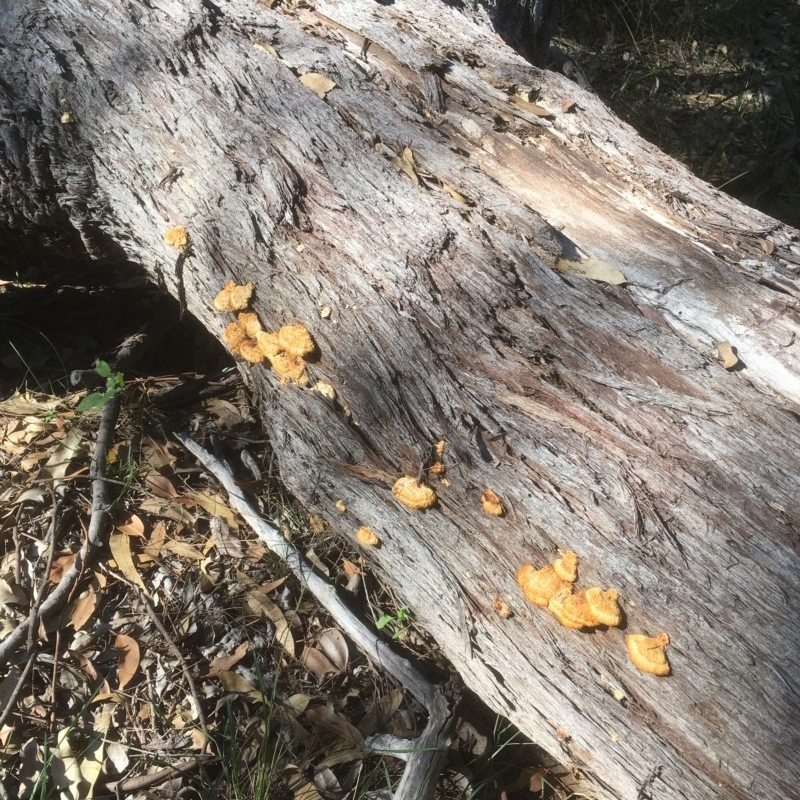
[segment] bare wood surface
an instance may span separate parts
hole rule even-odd
[[[218,336],[229,320],[211,310],[211,300],[228,278],[256,283],[255,311],[267,329],[302,320],[320,348],[309,376],[336,386],[338,402],[279,380],[263,366],[242,370],[258,394],[285,479],[300,499],[352,538],[360,524],[374,528],[384,545],[366,554],[456,665],[467,684],[540,744],[585,770],[598,796],[680,798],[791,797],[799,784],[800,624],[798,363],[799,233],[728,198],[661,154],[574,84],[528,67],[475,18],[429,0],[326,0],[288,12],[236,0],[220,5],[170,0],[151,6],[110,2],[103,16],[73,0],[40,1],[0,9],[4,149],[0,161],[8,255],[46,248],[101,260],[133,258]],[[582,585],[615,586],[622,596],[628,629],[587,634],[564,630],[550,615],[525,606],[512,577],[523,561],[549,562],[559,548],[578,552]],[[438,440],[445,440],[448,485],[438,485],[439,504],[425,514],[408,511],[390,494],[391,478],[417,473]],[[637,672],[625,658],[624,632],[669,633],[673,676],[660,680]],[[553,270],[557,258],[582,254],[612,262],[630,282],[612,287]],[[186,260],[162,242],[164,230],[180,223],[190,231],[194,253]],[[509,511],[502,520],[485,516],[478,500],[487,485],[501,495]],[[337,85],[321,99],[297,79],[307,72],[323,73]],[[440,74],[445,110],[429,107],[425,73]],[[728,372],[717,361],[718,341],[736,346],[741,368]],[[547,119],[522,103],[514,87],[535,88]],[[516,614],[501,620],[491,606],[496,595],[505,598]],[[417,168],[401,168],[407,147]]]

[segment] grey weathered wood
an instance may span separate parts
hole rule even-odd
[[[285,12],[242,0],[219,4],[194,0],[92,4],[36,1],[0,8],[1,175],[5,257],[50,248],[100,260],[126,257],[139,262],[216,335],[228,321],[211,310],[211,300],[228,277],[256,283],[255,308],[266,328],[301,320],[311,329],[321,352],[311,378],[332,383],[353,416],[311,390],[281,385],[266,368],[248,368],[289,487],[350,538],[363,523],[378,531],[384,546],[367,554],[476,691],[539,743],[584,770],[596,796],[635,798],[650,775],[654,798],[797,797],[800,694],[799,419],[798,320],[800,233],[741,205],[695,178],[620,122],[595,98],[560,77],[532,70],[485,26],[480,8],[459,10],[427,0],[326,0]],[[522,601],[513,576],[523,561],[548,562],[560,547],[578,551],[582,585],[615,586],[622,595],[629,631],[668,632],[674,676],[660,680],[638,673],[626,660],[622,631],[576,634]],[[414,475],[437,440],[446,439],[447,486],[439,485],[439,506],[425,513],[412,513],[393,500],[390,480],[406,472]],[[631,282],[615,288],[553,271],[555,258],[579,252],[615,263]],[[390,161],[408,145],[418,165],[473,201],[465,206],[431,181],[417,186]],[[179,268],[161,233],[177,223],[190,229],[194,254]],[[536,117],[508,95],[513,84],[538,89],[551,118]],[[503,497],[510,513],[500,521],[483,514],[478,497],[487,485]],[[323,101],[297,80],[304,71],[322,72],[338,84]],[[731,341],[746,368],[728,373],[719,365],[714,343]],[[446,111],[426,105],[426,71],[440,75]],[[491,608],[497,594],[517,612],[504,621]]]

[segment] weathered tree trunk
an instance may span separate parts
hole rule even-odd
[[[255,309],[266,329],[301,320],[312,332],[321,354],[309,374],[336,387],[338,402],[280,380],[263,365],[243,369],[259,395],[285,480],[298,496],[351,539],[360,525],[372,526],[384,544],[366,554],[450,657],[469,686],[539,743],[585,770],[598,797],[775,798],[799,796],[800,591],[798,283],[800,234],[727,198],[640,139],[595,99],[564,79],[531,68],[475,17],[431,0],[318,0],[314,7],[240,0],[110,0],[101,6],[68,0],[33,0],[0,7],[3,255],[58,252],[99,260],[135,260],[218,336],[227,322],[210,302],[228,278],[256,284]],[[581,585],[614,586],[621,593],[628,629],[580,633],[562,628],[550,614],[525,604],[513,577],[522,562],[548,563],[560,547],[579,553]],[[438,506],[422,514],[401,506],[389,491],[393,478],[417,472],[438,440],[446,441],[447,484],[437,483]],[[659,679],[637,672],[625,655],[624,633],[667,631],[673,676]],[[617,287],[554,270],[556,259],[580,254],[614,263],[629,281]],[[161,241],[166,228],[186,225],[194,246],[185,261]],[[501,519],[484,515],[479,499],[485,486],[500,494],[509,512]],[[319,72],[337,84],[321,99],[297,78]],[[716,341],[734,345],[741,363],[729,372],[717,362]],[[537,89],[548,118],[516,94],[514,87]],[[491,605],[503,597],[516,613],[502,620]]]

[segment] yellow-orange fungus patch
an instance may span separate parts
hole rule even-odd
[[[548,566],[538,569],[531,564],[525,564],[517,571],[516,580],[528,601],[540,607],[547,607],[552,597],[561,589],[566,588],[571,591],[571,586],[557,576],[552,566]]]
[[[596,624],[612,627],[620,625],[623,617],[621,608],[618,603],[618,592],[613,589],[603,590],[597,587],[585,590],[586,601],[592,616],[596,620]]]
[[[253,284],[249,283],[242,285],[238,285],[231,281],[228,282],[215,298],[213,302],[213,306],[217,311],[224,312],[233,312],[242,310],[247,308],[250,302],[253,291]]]
[[[314,343],[310,333],[301,323],[296,325],[284,326],[279,330],[277,336],[280,349],[293,356],[304,357],[313,353],[315,349]]]
[[[578,556],[572,551],[566,551],[562,556],[554,561],[553,566],[556,573],[561,579],[573,583],[577,580],[577,568]]]
[[[671,669],[664,649],[669,642],[669,636],[665,633],[661,633],[656,638],[638,634],[626,636],[626,646],[629,657],[634,666],[646,673],[658,676],[666,676],[670,674]]]
[[[490,515],[500,517],[504,515],[505,510],[501,500],[492,490],[487,488],[483,493],[481,499],[482,506],[485,512]]]
[[[183,249],[188,243],[189,239],[187,230],[181,226],[177,226],[169,229],[163,234],[163,239],[166,244],[177,249]]]
[[[365,546],[377,546],[380,540],[375,532],[370,528],[366,526],[360,526],[357,531],[356,537],[359,543]]]
[[[404,476],[395,483],[392,489],[392,493],[401,503],[414,510],[421,510],[431,508],[437,501],[437,493],[431,488],[418,482],[415,478]]]

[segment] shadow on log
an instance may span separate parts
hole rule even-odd
[[[798,717],[800,709],[800,519],[797,502],[800,461],[798,321],[800,234],[701,183],[618,121],[597,99],[561,77],[532,69],[482,23],[482,14],[424,0],[321,0],[313,5],[242,2],[108,3],[102,12],[74,0],[36,1],[0,9],[1,187],[4,257],[61,252],[101,261],[134,260],[218,337],[232,317],[214,312],[211,301],[228,279],[255,284],[253,308],[267,331],[300,321],[311,330],[320,356],[306,368],[310,386],[284,383],[264,364],[242,367],[257,395],[288,487],[353,541],[362,524],[377,532],[384,545],[366,554],[456,666],[467,685],[538,743],[584,770],[599,797],[738,798],[795,796],[800,779]],[[619,590],[627,628],[587,633],[562,628],[552,615],[525,603],[513,578],[522,563],[546,564],[566,548],[579,553],[581,584]],[[390,491],[395,479],[424,472],[441,440],[447,482],[431,477],[439,503],[425,512],[410,511]],[[670,678],[637,672],[625,656],[625,634],[669,634]],[[488,486],[507,508],[504,518],[485,515],[479,498]],[[162,240],[177,225],[188,230],[192,246],[177,252]],[[727,371],[718,359],[720,341],[735,347],[740,369]],[[335,387],[336,400],[312,390],[318,381]],[[493,609],[497,597],[515,613],[504,620]],[[577,275],[576,262],[604,280]]]

